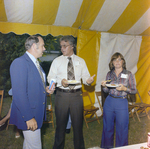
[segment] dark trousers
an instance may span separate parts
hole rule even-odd
[[[70,112],[72,124],[74,136],[73,135],[74,143],[74,149],[85,149],[84,145],[83,132],[82,127],[83,129],[83,104],[82,93],[83,92],[79,91],[75,93],[66,93],[58,91],[57,91],[55,99],[55,106],[56,124],[55,140],[54,144],[53,149],[64,149],[65,143],[65,130],[67,125],[69,114]]]
[[[129,120],[128,107],[128,103],[127,99],[118,98],[114,98],[108,95],[105,101],[103,109],[103,131],[102,136],[101,147],[106,149],[113,148],[114,140],[114,126],[116,123],[116,139],[115,146],[118,147],[128,145],[128,128]]]

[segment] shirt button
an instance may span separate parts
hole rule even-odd
[[[23,118],[25,117],[23,116],[22,116]]]
[[[42,92],[45,93],[45,92],[46,91]]]
[[[42,103],[45,104],[45,102]]]

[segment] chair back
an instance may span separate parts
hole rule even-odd
[[[141,103],[143,103],[143,101],[140,95],[138,90],[137,89],[137,93],[140,99]]]
[[[128,94],[127,96],[128,102],[135,103],[136,101],[136,96],[139,97],[139,98],[142,104],[143,102],[143,101],[138,90],[137,89],[137,93],[135,94]]]
[[[3,98],[4,90],[0,90],[0,98],[1,96],[0,101],[0,117],[1,115],[2,108]]]
[[[136,101],[136,94],[128,94],[127,97],[129,103],[135,103]]]
[[[83,92],[82,95],[82,97],[87,97],[88,98],[91,105],[93,106],[92,100],[88,92]]]
[[[128,100],[130,104],[129,103],[128,107],[130,111],[129,112],[131,111],[132,117],[133,117],[134,112],[136,114],[139,121],[140,123],[141,121],[140,117],[147,116],[148,119],[150,119],[148,112],[149,108],[150,108],[150,104],[143,103],[143,101],[138,90],[137,89],[137,94],[136,92],[135,97],[131,95],[128,95],[129,99],[130,100]],[[139,97],[140,101],[141,102],[136,102],[136,96],[137,97]],[[135,99],[131,99],[134,97]]]

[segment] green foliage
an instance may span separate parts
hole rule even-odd
[[[59,51],[60,50],[59,43],[59,38],[62,36],[54,37],[53,36],[49,34],[49,35],[43,37],[43,38],[45,42],[45,47],[47,51],[53,51],[51,50],[56,51],[54,50]]]
[[[24,43],[26,39],[29,35],[25,34],[20,37],[20,36],[13,33],[5,34],[0,33],[0,71],[0,89],[4,89],[6,93],[11,87],[10,78],[9,69],[11,62],[16,58],[22,55],[25,51],[24,47]]]
[[[0,89],[4,89],[5,91],[5,95],[7,95],[8,91],[11,87],[11,85],[9,69],[12,62],[15,58],[19,57],[25,53],[25,49],[24,45],[25,41],[29,36],[28,34],[19,35],[15,35],[17,34],[10,32],[12,33],[4,34],[0,33]],[[60,51],[59,42],[59,38],[62,36],[54,37],[50,34],[46,36],[42,36],[44,40],[45,44],[45,47],[49,54],[52,50]],[[51,62],[42,62],[42,66],[45,72],[48,73],[48,70],[50,66]],[[45,54],[44,52],[44,54],[43,57]]]

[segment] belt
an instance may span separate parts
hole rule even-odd
[[[64,89],[59,88],[55,89],[61,92],[70,93],[75,93],[81,91],[81,89],[71,89],[73,90],[65,89]]]
[[[119,96],[121,97],[114,96],[110,94],[109,94],[111,97],[116,98],[123,98],[124,99],[128,97],[126,96]]]

